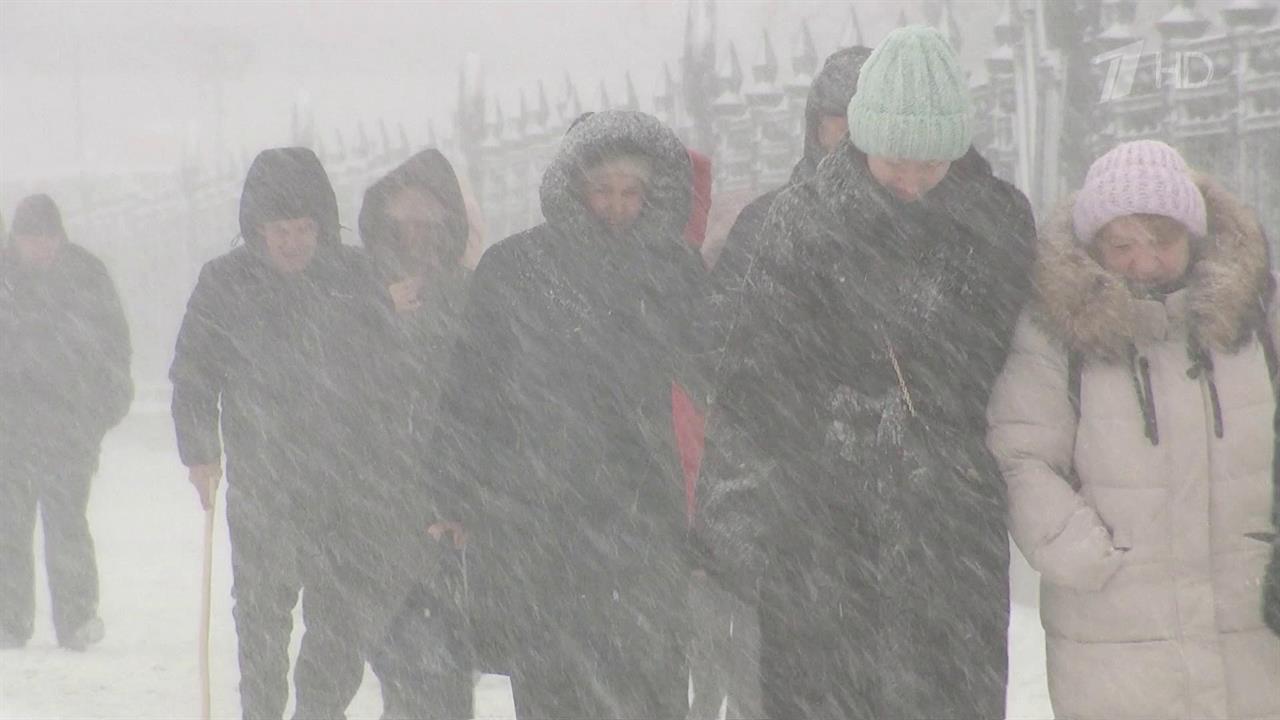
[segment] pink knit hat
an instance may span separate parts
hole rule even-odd
[[[1134,214],[1164,215],[1181,223],[1193,234],[1201,238],[1207,234],[1207,219],[1204,198],[1190,176],[1187,165],[1175,149],[1162,142],[1150,140],[1139,140],[1118,145],[1095,161],[1091,166],[1073,207],[1073,219],[1076,241],[1087,245],[1106,224],[1119,217]]]

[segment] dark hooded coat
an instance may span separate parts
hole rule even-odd
[[[728,585],[759,604],[762,638],[761,663],[766,712],[770,717],[987,718],[1004,716],[1009,562],[1003,484],[983,442],[987,393],[1001,365],[1025,287],[1034,227],[1028,202],[973,151],[954,164],[943,182],[917,204],[900,203],[871,177],[864,156],[846,140],[807,181],[782,191],[762,230],[708,428],[703,527]]]
[[[103,263],[84,248],[65,240],[53,265],[43,272],[22,269],[11,248],[0,252],[0,380],[0,435],[6,443],[50,443],[49,452],[73,457],[96,456],[104,433],[123,419],[132,400],[134,390],[130,373],[131,344],[128,328],[116,289]]]
[[[263,151],[248,172],[239,210],[244,244],[203,266],[177,339],[170,375],[174,385],[172,407],[180,455],[185,466],[218,463],[225,447],[228,482],[247,498],[316,527],[331,526],[340,508],[350,514],[368,502],[380,507],[394,501],[368,482],[367,468],[385,442],[378,421],[380,410],[373,391],[381,376],[376,364],[387,339],[387,306],[364,252],[340,244],[337,201],[324,169],[311,151],[299,147]],[[265,221],[310,216],[319,224],[319,242],[309,266],[296,275],[283,275],[270,265],[256,228]]]
[[[418,309],[393,314],[384,386],[378,388],[384,413],[379,422],[386,437],[383,456],[376,463],[379,475],[394,479],[403,491],[394,496],[400,507],[395,516],[405,521],[394,525],[384,522],[364,530],[385,554],[399,549],[405,569],[398,576],[407,583],[429,581],[438,601],[432,612],[442,618],[447,590],[460,590],[460,568],[446,545],[430,540],[425,529],[443,517],[438,507],[440,488],[439,460],[431,450],[430,440],[448,418],[439,410],[440,395],[449,382],[449,362],[459,334],[470,272],[460,263],[466,248],[469,226],[460,186],[450,162],[436,149],[426,149],[412,156],[366,189],[359,219],[360,236],[372,259],[382,289],[421,270],[404,266],[386,207],[396,193],[407,187],[424,189],[439,201],[446,212],[430,235],[443,267],[426,273]]]
[[[614,682],[684,686],[683,661],[678,628],[688,571],[683,487],[671,427],[671,384],[674,378],[701,388],[691,371],[698,336],[689,319],[697,307],[702,264],[681,237],[690,209],[690,169],[686,150],[666,127],[641,112],[596,112],[569,132],[541,183],[544,224],[501,241],[485,253],[474,275],[465,332],[455,360],[456,386],[446,395],[445,410],[460,420],[458,430],[441,438],[457,488],[456,516],[466,518],[489,602],[494,605],[497,653],[512,657],[517,676],[537,664],[564,663],[564,674],[581,686],[595,676],[604,688],[581,707],[613,717],[633,714],[637,706],[609,689]],[[617,153],[642,155],[653,163],[646,204],[633,229],[614,238],[580,200],[580,173],[587,167]]]
[[[811,85],[805,106],[803,155],[796,164],[786,185],[761,195],[742,209],[732,227],[714,267],[713,275],[717,288],[718,303],[732,303],[746,277],[750,260],[756,253],[759,232],[774,201],[784,188],[804,181],[813,176],[826,153],[820,144],[818,136],[819,122],[822,116],[843,116],[856,88],[857,78],[863,64],[871,53],[871,49],[858,46],[840,50],[829,56]]]
[[[459,334],[470,273],[461,263],[466,247],[469,226],[461,188],[450,162],[436,149],[427,149],[415,154],[367,189],[358,219],[361,239],[373,260],[379,282],[384,288],[421,270],[407,268],[399,253],[392,223],[387,214],[387,205],[395,194],[408,186],[425,190],[439,201],[446,212],[432,236],[443,267],[425,274],[419,309],[394,315],[394,380],[384,389],[388,406],[397,409],[394,419],[385,423],[396,436],[396,456],[387,460],[409,466],[402,471],[420,474],[423,464],[431,465],[431,458],[422,454],[440,416],[437,410],[440,392],[448,385],[448,364]],[[422,506],[419,513],[426,523],[438,515],[432,507]]]

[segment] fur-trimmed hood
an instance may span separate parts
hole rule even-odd
[[[1208,237],[1199,240],[1198,253],[1187,279],[1186,314],[1190,337],[1209,350],[1230,352],[1238,348],[1265,318],[1265,299],[1272,285],[1266,240],[1253,212],[1212,178],[1195,172],[1192,177],[1205,199],[1208,216]],[[1073,193],[1040,232],[1034,273],[1036,318],[1040,326],[1072,350],[1109,359],[1123,358],[1130,345],[1142,337],[1141,299],[1134,296],[1124,279],[1104,269],[1074,237],[1072,211],[1076,198]]]
[[[590,239],[598,237],[603,231],[603,225],[591,215],[581,199],[580,182],[583,170],[607,157],[617,154],[633,154],[648,158],[654,163],[653,174],[649,181],[646,204],[633,229],[633,234],[643,242],[683,245],[683,229],[690,218],[692,177],[689,154],[674,133],[654,117],[643,113],[628,111],[601,111],[585,117],[569,131],[543,177],[540,188],[541,209],[548,223],[571,236]]]

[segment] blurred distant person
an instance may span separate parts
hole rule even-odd
[[[477,630],[488,657],[507,657],[519,718],[683,718],[687,710],[686,594],[693,563],[687,542],[685,497],[672,428],[671,383],[677,379],[697,394],[693,329],[703,268],[682,234],[690,214],[691,177],[688,154],[673,133],[651,116],[633,112],[609,111],[586,116],[569,132],[542,180],[541,197],[546,223],[502,241],[487,251],[475,272],[452,388],[446,391],[444,408],[459,420],[441,435],[442,464],[452,472],[460,504],[443,517],[465,519],[469,547],[479,551],[471,576],[482,578],[488,621]]]
[[[68,649],[82,650],[104,638],[104,624],[98,616],[99,586],[94,547],[86,515],[91,479],[97,471],[102,438],[125,417],[133,397],[130,336],[117,291],[103,263],[82,247],[68,240],[58,207],[48,195],[33,195],[20,202],[13,216],[12,233],[0,252],[0,648],[22,647],[32,635],[34,620],[34,571],[33,538],[37,505],[43,518],[45,555],[57,644]]]
[[[239,642],[240,694],[244,718],[280,718],[286,705],[292,611],[304,586],[303,617],[307,629],[295,674],[298,718],[323,717],[361,678],[350,678],[336,659],[345,658],[351,598],[337,578],[357,576],[379,559],[341,533],[346,513],[375,497],[377,459],[384,442],[378,404],[372,389],[387,332],[389,308],[364,252],[340,243],[337,201],[331,183],[315,154],[305,148],[280,148],[260,152],[249,169],[240,203],[240,228],[246,243],[205,265],[187,306],[170,373],[174,385],[172,407],[180,455],[203,506],[209,507],[222,472],[223,439],[227,465],[227,519],[230,532],[235,624]]]

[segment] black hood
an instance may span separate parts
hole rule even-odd
[[[557,154],[544,174],[540,188],[541,207],[548,224],[574,237],[590,237],[604,232],[603,225],[593,217],[581,199],[580,186],[583,171],[606,158],[622,154],[639,155],[653,161],[653,174],[649,181],[646,204],[632,232],[643,241],[666,241],[684,246],[683,232],[691,211],[692,173],[688,153],[674,133],[654,117],[640,112],[615,110],[598,112],[582,119],[566,135]]]
[[[14,213],[12,231],[12,235],[27,234],[34,235],[57,236],[66,241],[67,237],[59,208],[53,199],[48,194],[36,194],[24,198],[18,205]],[[3,232],[3,225],[0,221],[0,232]]]
[[[426,190],[442,204],[446,211],[445,224],[453,256],[460,262],[466,249],[469,227],[463,195],[454,169],[442,153],[435,149],[426,149],[412,156],[376,182],[365,191],[358,222],[359,232],[363,244],[380,264],[395,263],[396,252],[391,227],[386,215],[386,206],[392,194],[406,187],[417,187]]]
[[[264,223],[276,220],[309,217],[315,220],[319,227],[319,247],[335,247],[341,244],[338,206],[334,190],[320,161],[310,149],[299,147],[267,149],[258,154],[249,169],[241,196],[239,218],[241,233],[248,246],[255,251],[263,250],[256,229]]]
[[[811,177],[826,153],[818,142],[818,124],[820,116],[845,116],[848,105],[855,93],[861,68],[872,52],[871,48],[855,46],[836,51],[827,58],[821,70],[812,82],[806,102],[804,152],[802,158],[793,171],[792,181],[797,182]]]

